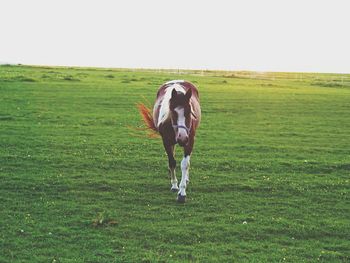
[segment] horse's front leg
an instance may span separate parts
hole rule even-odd
[[[182,176],[180,184],[180,189],[179,189],[177,201],[182,203],[185,202],[186,196],[186,189],[187,185],[189,182],[189,175],[190,161],[191,153],[193,148],[194,138],[190,138],[189,142],[184,148],[184,157],[181,162],[181,166]]]
[[[174,151],[175,145],[171,145],[164,143],[164,147],[166,151],[168,158],[168,167],[169,175],[171,182],[171,191],[175,192],[179,190],[178,186],[178,182],[176,176],[175,170],[176,166],[176,161],[174,157]]]

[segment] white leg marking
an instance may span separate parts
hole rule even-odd
[[[171,180],[171,189],[172,191],[176,191],[179,190],[178,185],[178,181],[176,177],[175,170],[175,168],[167,168],[169,169],[169,173]]]
[[[190,160],[190,156],[185,156],[181,162],[182,178],[180,184],[180,189],[178,193],[178,194],[182,196],[186,196],[186,188],[187,184],[189,181],[189,174]]]

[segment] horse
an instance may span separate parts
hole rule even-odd
[[[201,112],[198,89],[190,82],[182,80],[171,80],[160,86],[158,90],[152,113],[150,109],[141,103],[137,105],[147,129],[161,135],[162,140],[168,159],[168,170],[171,186],[171,191],[178,192],[177,199],[178,203],[184,203],[186,199],[186,188],[189,182],[189,178],[190,158],[194,145],[196,130],[199,126],[201,118]],[[179,186],[175,171],[176,165],[176,161],[174,157],[176,144],[183,147],[184,155],[181,164],[182,177]]]

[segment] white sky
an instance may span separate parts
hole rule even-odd
[[[350,1],[346,0],[207,0],[126,0],[122,1],[112,0],[0,0],[0,62],[42,65],[52,65],[114,67],[174,68],[197,69],[220,69],[274,71],[342,72],[350,74]]]

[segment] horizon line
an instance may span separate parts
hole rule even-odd
[[[333,74],[346,75],[350,75],[350,72],[332,72],[310,71],[296,71],[274,70],[266,70],[244,69],[229,69],[207,68],[206,69],[198,68],[164,67],[139,67],[135,66],[131,67],[113,66],[103,66],[81,65],[71,65],[65,64],[67,65],[57,64],[32,64],[18,63],[4,62],[0,62],[0,66],[18,66],[41,67],[47,67],[70,68],[81,68],[94,69],[92,68],[99,69],[121,69],[128,70],[126,69],[135,70],[150,70],[154,71],[158,70],[165,71],[193,71],[216,72],[245,72],[268,73],[284,73],[307,74]]]

